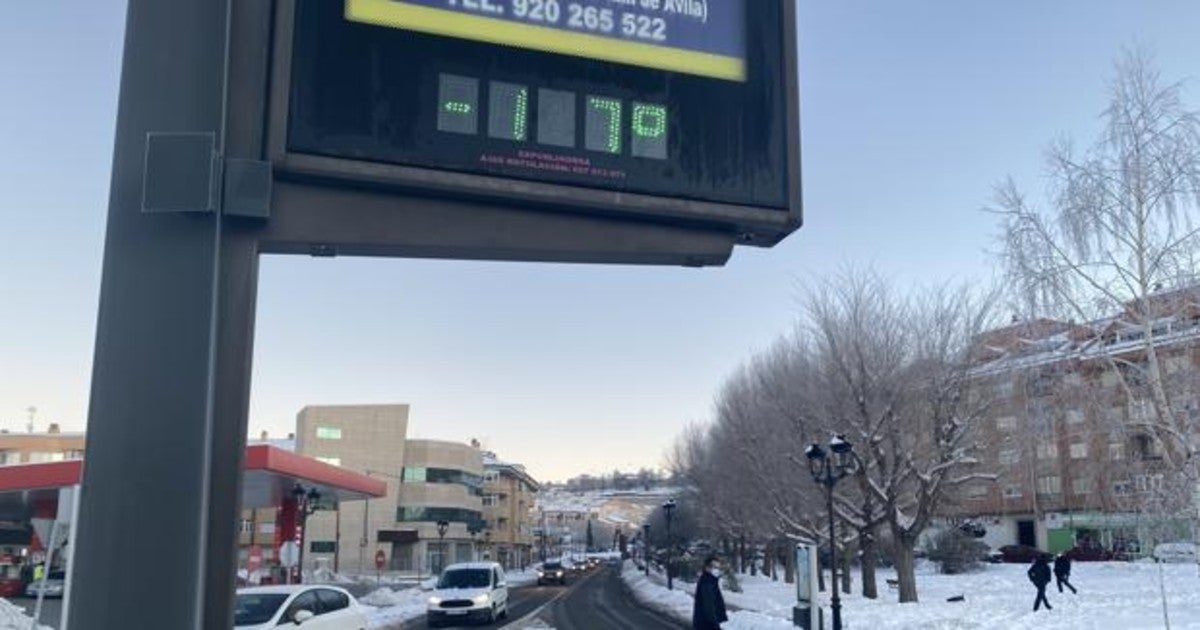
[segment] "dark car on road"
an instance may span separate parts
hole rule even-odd
[[[999,549],[1001,562],[1008,563],[1030,563],[1039,556],[1045,555],[1045,553],[1035,547],[1024,545],[1006,545]]]
[[[566,585],[567,581],[567,571],[560,562],[545,562],[538,571],[538,585],[541,586],[552,583],[562,585]]]

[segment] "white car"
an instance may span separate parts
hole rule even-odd
[[[337,587],[322,585],[282,585],[242,588],[237,591],[235,602],[234,627],[240,630],[260,630],[275,629],[280,626],[299,627],[309,630],[366,630],[367,618],[355,598],[346,591]]]
[[[1153,555],[1155,560],[1159,562],[1176,563],[1195,563],[1197,560],[1197,544],[1186,542],[1176,542],[1174,543],[1165,543],[1157,545],[1154,549]]]
[[[494,562],[452,564],[444,570],[428,601],[427,610],[428,626],[435,627],[447,623],[479,622],[490,623],[508,616],[508,589],[504,572],[501,566]]]

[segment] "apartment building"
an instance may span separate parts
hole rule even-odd
[[[955,518],[973,518],[987,528],[987,542],[994,547],[1020,543],[1055,553],[1079,546],[1140,555],[1148,552],[1147,544],[1172,538],[1191,539],[1188,526],[1155,509],[1162,497],[1167,444],[1150,425],[1154,413],[1148,376],[1152,367],[1159,369],[1172,411],[1195,442],[1200,409],[1200,289],[1161,293],[1135,311],[1131,304],[1108,318],[1084,324],[1044,319],[1014,323],[987,333],[980,338],[973,374],[976,393],[987,400],[989,413],[979,425],[978,441],[985,447],[980,469],[999,473],[996,482],[975,482],[965,488],[950,510]],[[1153,344],[1154,366],[1146,349],[1148,337]]]
[[[540,485],[528,473],[522,465],[500,461],[494,453],[484,453],[484,493],[482,499],[483,517],[486,524],[483,554],[498,562],[507,569],[522,569],[534,561],[534,508]]]

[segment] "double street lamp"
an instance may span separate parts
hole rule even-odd
[[[666,543],[667,549],[666,564],[667,580],[668,590],[673,590],[672,556],[672,549],[671,526],[673,514],[676,507],[676,503],[674,499],[668,499],[662,506],[664,513],[666,524]]]
[[[297,524],[296,542],[299,547],[297,560],[298,564],[298,578],[297,583],[303,583],[303,575],[304,553],[307,521],[308,517],[317,511],[319,507],[320,493],[314,488],[306,489],[297,482],[292,491],[292,495],[296,502]]]
[[[829,530],[832,590],[831,605],[833,630],[842,630],[841,617],[841,605],[838,592],[835,523],[833,499],[833,492],[835,484],[845,477],[856,472],[859,467],[859,460],[853,452],[853,446],[841,435],[837,435],[830,442],[828,455],[819,444],[813,443],[805,449],[805,453],[812,478],[825,488],[829,521]]]

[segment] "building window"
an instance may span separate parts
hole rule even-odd
[[[1082,495],[1090,493],[1092,484],[1092,480],[1088,478],[1077,478],[1072,480],[1072,488],[1075,494]]]
[[[337,545],[336,541],[317,541],[315,540],[310,542],[310,552],[315,553],[320,553],[331,554],[336,552]]]
[[[1163,478],[1163,474],[1146,474],[1135,477],[1135,486],[1138,492],[1143,493],[1157,492],[1162,489]]]
[[[1109,459],[1113,461],[1119,461],[1124,459],[1125,455],[1125,448],[1123,442],[1113,442],[1108,444],[1108,451]]]
[[[239,523],[239,532],[242,534],[248,534],[252,533],[253,529],[253,524],[251,520],[247,519],[242,519]]]
[[[496,499],[494,495],[484,495],[482,498],[482,507],[494,507],[496,503]]]
[[[967,487],[967,497],[977,499],[986,497],[989,491],[988,486],[976,484]]]
[[[316,460],[330,465],[337,466],[341,466],[341,461],[339,457],[315,457]]]
[[[484,483],[494,483],[499,480],[499,472],[490,470],[484,472],[483,478]]]
[[[461,470],[438,468],[425,468],[421,467],[411,468],[403,468],[402,477],[404,482],[411,483],[454,484],[462,485],[474,489],[480,489],[482,485],[482,477]]]
[[[1057,445],[1053,442],[1041,442],[1036,446],[1037,456],[1040,459],[1054,459],[1058,457],[1058,452]]]
[[[461,508],[420,506],[402,506],[397,508],[397,522],[434,522],[443,520],[453,523],[466,523],[470,525],[482,525],[482,515],[477,511]]]
[[[999,431],[1014,431],[1017,425],[1016,416],[1003,416],[996,419],[996,426]]]
[[[0,465],[11,465],[20,464],[20,453],[16,451],[0,451]]]
[[[28,463],[60,462],[65,460],[65,453],[61,452],[34,452],[29,454]]]
[[[1000,464],[1010,465],[1018,463],[1020,460],[1020,452],[1016,449],[1002,449],[997,456]]]
[[[1085,443],[1072,443],[1070,446],[1070,457],[1073,459],[1085,459],[1088,455],[1088,445]]]
[[[1085,418],[1083,412],[1078,409],[1068,409],[1066,413],[1066,420],[1068,424],[1078,424],[1083,422]]]
[[[1054,475],[1056,476],[1047,476],[1039,477],[1037,481],[1038,491],[1041,494],[1059,494],[1061,491],[1061,477]]]
[[[1009,485],[1004,488],[1003,494],[1005,498],[1020,498],[1023,494],[1021,487],[1017,485]]]
[[[338,427],[317,426],[316,431],[316,436],[319,439],[334,440],[342,440],[342,429]]]
[[[1114,495],[1121,496],[1132,494],[1132,484],[1127,481],[1119,481],[1112,484],[1112,491]]]

